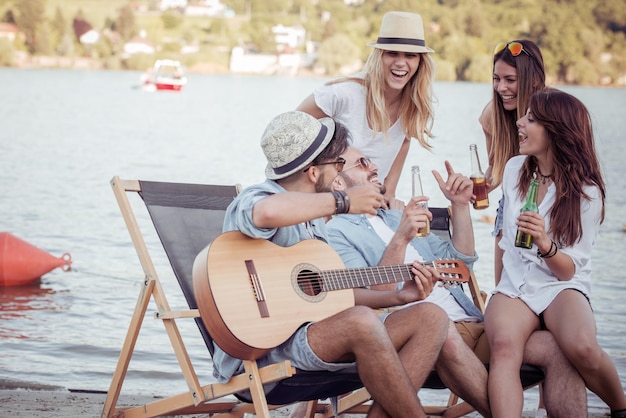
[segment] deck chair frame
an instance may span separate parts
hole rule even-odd
[[[196,321],[210,353],[214,354],[212,339],[205,327],[195,304],[195,296],[190,297],[188,283],[180,283],[181,267],[191,271],[191,262],[182,262],[170,253],[183,251],[185,258],[195,258],[198,251],[212,240],[222,230],[222,220],[217,226],[214,219],[210,219],[210,227],[214,231],[207,233],[197,229],[194,221],[185,219],[185,225],[190,235],[195,235],[194,246],[199,248],[193,249],[186,246],[182,237],[167,248],[164,241],[165,229],[174,230],[173,226],[161,224],[161,231],[149,206],[163,208],[207,209],[208,205],[212,211],[225,212],[226,207],[239,192],[240,185],[225,186],[123,180],[116,176],[111,181],[112,188],[141,264],[145,276],[104,405],[101,417],[147,417],[169,415],[208,414],[212,416],[231,417],[241,417],[246,413],[254,413],[257,417],[270,418],[269,410],[294,402],[293,393],[306,397],[298,400],[311,400],[322,399],[352,390],[362,385],[356,373],[348,374],[300,371],[291,366],[289,360],[259,368],[255,361],[243,360],[245,372],[232,378],[226,383],[201,384],[192,364],[176,322],[178,320],[192,318]],[[117,404],[136,343],[150,300],[154,300],[157,308],[155,318],[163,323],[189,391],[143,405],[118,408]],[[172,267],[190,307],[188,310],[173,311],[170,307],[128,196],[132,193],[140,194],[143,199]],[[307,417],[313,417],[316,412],[322,411],[327,407],[314,401]],[[149,190],[156,186],[170,190],[148,198]],[[276,388],[266,395],[262,385],[278,381]],[[201,212],[198,223],[206,225],[209,221]],[[156,199],[159,203],[149,204],[146,199]],[[275,405],[268,404],[268,398],[280,403]],[[207,197],[213,190],[217,195],[212,199]],[[229,395],[235,395],[228,401],[220,399]],[[202,240],[202,245],[198,246],[197,238]],[[183,219],[180,215],[176,215],[178,220]],[[211,200],[210,206],[206,201]]]
[[[199,317],[198,310],[171,311],[156,270],[128,198],[127,192],[141,192],[140,182],[136,180],[123,180],[118,177],[113,177],[111,184],[127,228],[145,274],[145,278],[141,289],[103,408],[101,417],[139,417],[178,414],[182,415],[200,413],[216,414],[223,413],[230,417],[241,416],[247,412],[255,412],[257,416],[269,418],[269,407],[265,401],[262,385],[292,376],[296,371],[287,361],[259,369],[254,361],[245,361],[246,373],[235,377],[225,384],[217,383],[202,386],[194,369],[176,323],[177,319]],[[162,321],[188,387],[190,391],[148,404],[129,408],[116,408],[121,390],[148,305],[152,298],[155,303],[158,311],[154,317]],[[210,402],[249,388],[254,403],[248,404],[237,401]],[[234,195],[240,186],[233,186]]]

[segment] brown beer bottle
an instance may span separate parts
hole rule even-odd
[[[538,191],[538,187],[539,183],[537,179],[533,179],[531,182],[526,201],[522,208],[521,207],[520,213],[525,212],[538,212],[537,197]],[[515,246],[517,247],[529,249],[533,247],[533,237],[529,234],[520,232],[518,228],[515,241]]]
[[[470,178],[473,183],[473,193],[475,196],[475,200],[473,204],[474,209],[480,210],[489,207],[489,202],[486,181],[485,175],[481,168],[481,167],[476,144],[470,144],[471,168],[471,173]]]

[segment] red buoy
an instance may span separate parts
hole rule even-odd
[[[14,286],[27,284],[39,279],[43,275],[58,267],[62,267],[65,272],[71,270],[71,256],[67,253],[60,257],[56,257],[18,238],[7,232],[0,232],[0,286]]]

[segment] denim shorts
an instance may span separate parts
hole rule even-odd
[[[337,371],[356,372],[356,362],[342,363],[332,363],[326,362],[319,358],[313,351],[308,343],[307,334],[308,328],[313,323],[307,323],[302,326],[285,342],[258,360],[259,367],[286,360],[290,361],[292,366],[302,370],[311,371]]]

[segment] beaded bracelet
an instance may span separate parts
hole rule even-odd
[[[542,254],[539,249],[538,247],[537,251],[537,256],[544,259],[553,257],[557,253],[558,249],[557,244],[553,241],[551,241],[551,245],[549,249],[546,253]]]

